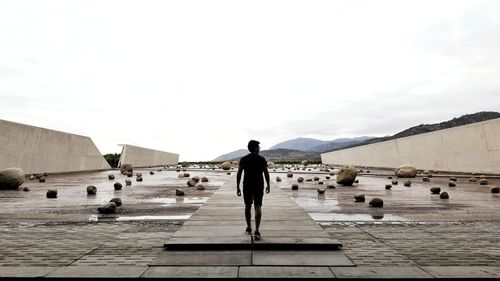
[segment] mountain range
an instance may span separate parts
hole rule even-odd
[[[402,131],[391,136],[377,137],[364,136],[352,138],[341,138],[329,141],[320,140],[311,138],[296,138],[279,143],[273,146],[268,150],[261,151],[260,154],[270,161],[287,160],[310,160],[315,161],[321,159],[320,153],[353,147],[414,135],[445,129],[493,119],[500,118],[500,113],[491,111],[484,111],[475,113],[463,115],[460,117],[439,123],[431,124],[421,124]],[[211,161],[229,161],[238,160],[243,156],[249,153],[247,149],[240,149],[220,156]]]

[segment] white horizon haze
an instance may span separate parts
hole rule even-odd
[[[196,1],[192,0],[174,1],[52,1],[5,0],[0,2],[0,119],[81,135],[90,136],[102,154],[122,152],[120,144],[128,144],[180,154],[180,161],[208,161],[235,150],[245,148],[250,139],[260,140],[262,151],[282,141],[300,137],[328,140],[347,137],[391,135],[415,125],[436,123],[480,111],[500,111],[500,1],[473,0],[304,1]]]

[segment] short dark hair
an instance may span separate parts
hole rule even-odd
[[[248,142],[248,146],[247,146],[249,151],[252,152],[258,151],[257,150],[259,146],[260,142],[255,140],[251,140]]]

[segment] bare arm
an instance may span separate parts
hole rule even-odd
[[[240,196],[241,196],[241,191],[239,186],[240,186],[241,177],[243,169],[241,165],[239,165],[237,173],[237,195]]]
[[[270,191],[270,180],[269,173],[267,167],[264,170],[264,174],[267,185],[266,189],[266,193],[269,193]]]

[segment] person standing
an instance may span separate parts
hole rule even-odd
[[[250,153],[240,159],[237,175],[237,196],[241,196],[241,191],[240,187],[241,175],[244,171],[243,186],[243,195],[245,206],[245,217],[247,225],[245,232],[250,235],[252,231],[251,222],[251,208],[253,203],[255,210],[255,229],[254,236],[256,240],[261,240],[261,235],[259,230],[262,214],[261,210],[264,192],[264,177],[267,184],[265,191],[266,194],[270,192],[270,182],[267,161],[263,156],[259,155],[260,149],[260,142],[254,140],[250,140],[247,147]]]

